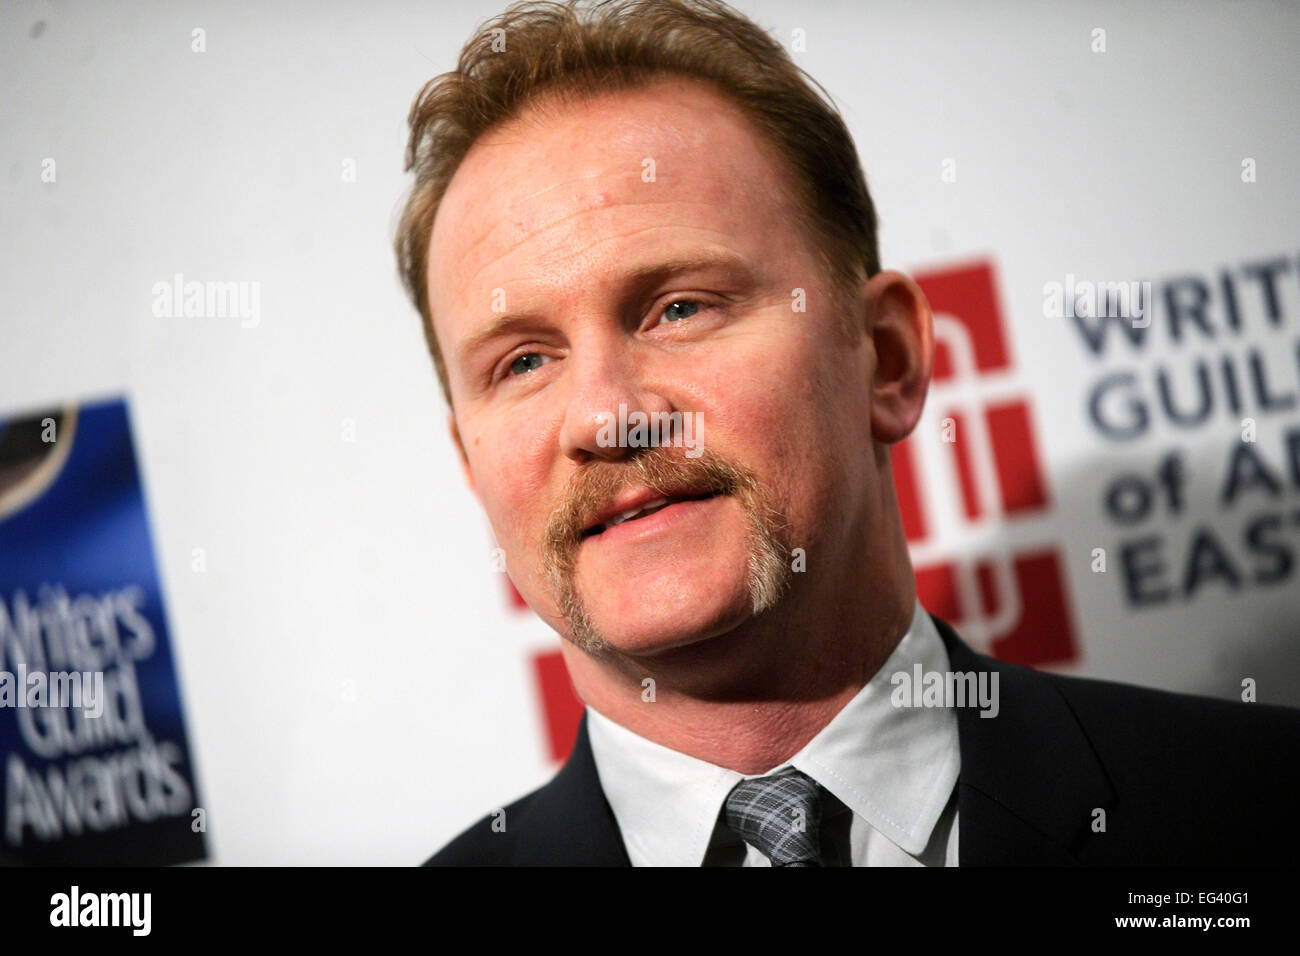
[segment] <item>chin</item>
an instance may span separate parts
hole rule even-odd
[[[595,652],[608,650],[631,655],[650,655],[700,643],[733,630],[754,615],[754,596],[751,592],[750,566],[753,555],[774,553],[771,548],[760,548],[742,507],[731,497],[722,496],[667,506],[646,518],[634,519],[587,539],[580,547],[563,604],[576,601],[576,610],[565,618],[570,641],[582,649]]]
[[[740,573],[719,575],[689,568],[663,575],[656,580],[639,579],[625,582],[611,593],[583,594],[588,621],[611,649],[628,655],[650,655],[702,642],[733,630],[752,615],[752,601],[743,571],[745,564],[743,558],[739,563]]]
[[[620,653],[632,656],[650,656],[699,644],[732,631],[750,616],[748,602],[743,607],[702,621],[697,615],[676,615],[666,620],[654,618],[629,622],[621,621],[607,637],[609,646]]]

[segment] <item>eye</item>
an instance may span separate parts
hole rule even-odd
[[[524,353],[515,358],[509,367],[508,374],[512,376],[517,376],[534,370],[546,362],[549,358],[539,353]]]
[[[661,314],[664,319],[669,322],[675,322],[692,316],[699,312],[701,304],[698,300],[686,299],[680,299],[672,302],[666,307]]]

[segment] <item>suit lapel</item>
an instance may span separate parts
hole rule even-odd
[[[1089,834],[1095,808],[1110,809],[1116,795],[1084,732],[1063,697],[1043,675],[973,652],[943,620],[933,618],[946,646],[952,671],[998,674],[998,716],[985,719],[975,707],[957,709],[961,763],[959,783],[959,865],[1078,865],[1074,852]],[[519,837],[514,860],[517,865],[560,865],[631,866],[616,820],[600,785],[590,745],[585,711],[572,753],[557,776],[538,791],[517,822]]]
[[[1115,793],[1075,714],[1048,678],[1029,669],[996,661],[971,650],[943,620],[933,618],[947,648],[952,671],[997,673],[999,710],[994,718],[981,717],[979,708],[965,707],[957,709],[961,762],[958,812],[960,865],[1079,865],[1075,853],[1091,831],[1094,809],[1110,809]]]
[[[519,837],[514,860],[516,865],[597,866],[631,866],[616,821],[600,784],[588,737],[585,709],[573,750],[565,765],[552,781],[540,789],[518,821]]]

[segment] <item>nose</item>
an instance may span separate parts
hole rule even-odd
[[[642,382],[644,363],[632,355],[617,351],[622,347],[612,342],[603,342],[598,345],[589,342],[586,354],[578,357],[576,350],[567,361],[571,392],[560,434],[561,449],[566,456],[578,464],[593,460],[618,461],[629,457],[639,450],[635,447],[627,447],[627,434],[633,425],[627,423],[637,411],[654,420],[656,415],[672,413],[672,403],[657,389]]]

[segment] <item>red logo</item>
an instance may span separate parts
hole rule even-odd
[[[933,308],[936,346],[935,366],[925,412],[914,434],[891,450],[895,484],[923,607],[949,622],[973,646],[1002,660],[1030,666],[1068,662],[1079,658],[1060,552],[1054,545],[1011,543],[1032,536],[1034,519],[1045,513],[1051,501],[1037,446],[1030,405],[1013,373],[991,262],[981,262],[915,276]]]
[[[931,388],[923,418],[912,436],[892,448],[893,472],[901,513],[914,564],[919,598],[926,609],[952,624],[970,645],[1005,661],[1032,666],[1068,662],[1079,658],[1059,548],[1051,544],[1017,544],[1049,508],[1050,498],[1038,451],[1030,406],[1013,372],[991,263],[981,262],[915,276],[934,312],[936,355]],[[545,720],[550,757],[558,762],[568,758],[584,706],[574,692],[559,650],[533,654],[533,671]],[[523,610],[527,606],[507,579],[510,605]]]

